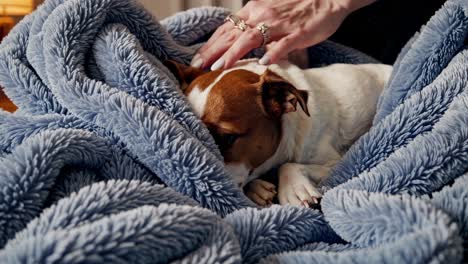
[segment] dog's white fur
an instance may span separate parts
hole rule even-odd
[[[330,171],[336,164],[350,145],[370,128],[376,108],[377,101],[391,73],[392,67],[387,65],[379,64],[363,64],[359,65],[341,64],[336,64],[320,68],[303,70],[285,61],[278,64],[268,66],[269,69],[289,82],[298,89],[308,91],[308,106],[311,117],[307,116],[300,108],[295,112],[285,114],[282,119],[282,138],[274,155],[248,175],[249,168],[242,164],[228,164],[227,169],[232,172],[237,182],[244,183],[250,182],[272,168],[280,166],[279,175],[278,197],[281,204],[289,203],[298,205],[306,201],[314,201],[320,194],[316,187],[318,183],[329,175]],[[197,115],[203,116],[208,94],[211,89],[207,88],[202,92],[198,89],[194,89],[188,96],[188,100],[194,107]],[[238,63],[235,67],[220,74],[211,86],[221,79],[227,72],[238,69],[248,70],[261,75],[266,70],[267,66],[261,65],[254,60],[245,60]],[[272,194],[260,193],[261,198]],[[266,192],[264,188],[258,192]]]

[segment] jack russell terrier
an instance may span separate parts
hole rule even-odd
[[[321,194],[317,187],[320,182],[325,179],[350,146],[354,142],[370,128],[376,109],[378,99],[391,73],[392,66],[380,64],[363,64],[359,65],[335,64],[329,66],[304,70],[286,61],[273,65],[266,66],[258,64],[256,60],[244,60],[239,62],[232,69],[207,72],[202,70],[169,61],[165,63],[181,82],[181,86],[196,115],[202,120],[212,134],[224,157],[227,169],[240,187],[246,186],[246,195],[256,203],[263,206],[269,205],[276,194],[276,186],[257,177],[274,168],[279,167],[278,201],[282,204],[287,204],[308,206],[317,202]]]

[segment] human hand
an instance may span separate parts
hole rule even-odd
[[[258,0],[248,2],[236,15],[242,19],[250,26],[244,31],[234,27],[233,23],[227,22],[216,30],[212,36],[193,58],[191,66],[205,68],[211,66],[212,70],[231,67],[234,63],[243,57],[252,50],[261,46],[264,40],[263,35],[255,26],[260,23],[265,23],[269,28],[270,39],[266,46],[266,54],[259,60],[259,64],[272,64],[285,57],[292,51],[309,47],[325,40],[335,32],[347,15],[356,10],[375,1],[376,0]]]

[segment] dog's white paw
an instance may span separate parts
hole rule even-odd
[[[280,167],[279,174],[278,198],[281,205],[289,204],[299,206],[303,206],[310,207],[310,204],[318,204],[319,200],[322,195],[318,189],[316,185],[310,178],[305,170],[305,165],[290,163],[286,163]]]
[[[257,204],[261,206],[268,206],[272,204],[272,200],[276,195],[277,194],[276,190],[276,186],[269,182],[258,179],[255,179],[248,183],[246,187],[245,188],[245,193],[247,197],[248,197]]]

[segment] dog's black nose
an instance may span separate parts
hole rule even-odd
[[[318,202],[319,203],[309,203],[309,205],[311,209],[315,209],[323,213],[321,207],[321,202],[322,198],[320,197],[321,198],[317,198]]]

